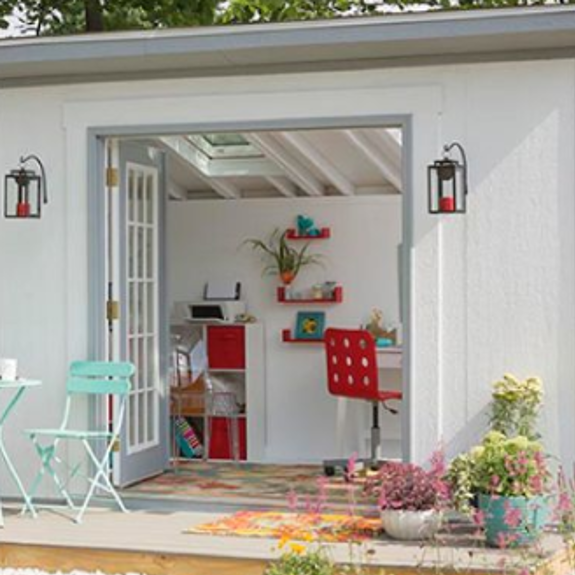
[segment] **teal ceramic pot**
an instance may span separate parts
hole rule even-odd
[[[510,547],[517,547],[530,545],[538,538],[547,523],[549,514],[549,499],[545,495],[531,498],[521,497],[508,497],[479,494],[479,508],[483,513],[486,539],[488,546],[499,547],[503,546]]]

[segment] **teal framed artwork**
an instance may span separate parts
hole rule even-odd
[[[309,311],[301,311],[297,313],[296,322],[296,328],[295,335],[296,339],[315,340],[319,340],[323,339],[325,324],[325,312]]]

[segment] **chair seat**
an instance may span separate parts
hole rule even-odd
[[[80,440],[87,439],[109,439],[113,436],[112,432],[63,429],[28,429],[23,432],[30,436],[42,436],[58,438],[76,439]]]
[[[402,400],[403,395],[402,392],[393,390],[388,390],[382,391],[380,390],[378,394],[378,398],[381,402],[385,402],[389,400]]]

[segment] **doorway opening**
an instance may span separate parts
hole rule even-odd
[[[137,368],[120,450],[113,463],[113,477],[129,496],[204,499],[280,500],[283,505],[291,484],[315,486],[324,459],[369,454],[371,409],[366,402],[334,397],[328,392],[322,331],[328,327],[355,328],[369,326],[376,338],[380,388],[403,391],[404,399],[396,405],[399,415],[381,411],[381,456],[386,459],[409,459],[409,282],[408,143],[407,123],[383,123],[368,125],[343,124],[327,128],[310,125],[295,129],[190,130],[128,132],[99,137],[107,169],[120,175],[107,181],[105,270],[107,299],[119,302],[119,319],[110,318],[102,335],[107,358],[133,361]],[[264,264],[253,243],[284,234],[288,245],[318,256],[320,265],[306,266],[290,286],[262,273]],[[319,328],[318,340],[301,333],[307,319]]]

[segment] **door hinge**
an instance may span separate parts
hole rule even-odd
[[[120,315],[120,306],[118,300],[108,300],[106,303],[106,319],[110,322],[119,319]]]
[[[119,438],[116,438],[113,443],[111,451],[114,452],[119,452],[121,447],[121,443]]]
[[[119,183],[119,169],[112,167],[108,167],[106,170],[106,185],[108,188],[113,187],[117,187]]]

